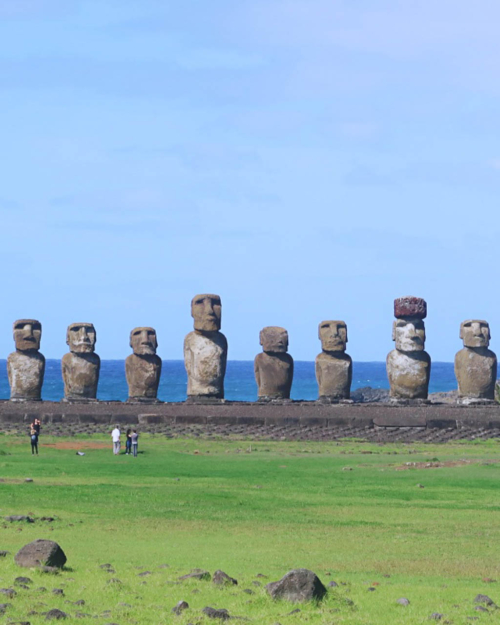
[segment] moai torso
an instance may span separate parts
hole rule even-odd
[[[100,368],[100,357],[94,353],[96,341],[96,332],[93,324],[85,322],[69,324],[67,331],[66,339],[70,352],[65,354],[62,359],[62,372],[64,384],[65,400],[70,401],[95,401],[96,399]]]
[[[130,354],[125,361],[126,375],[127,382],[129,389],[129,399],[156,399],[161,375],[162,361],[160,357],[156,355],[144,355]]]
[[[227,340],[221,332],[206,332],[194,331],[185,336],[184,347],[184,360],[188,378],[187,393],[188,397],[211,397],[219,399],[224,398],[224,380],[227,358]]]
[[[129,402],[157,402],[157,396],[161,373],[162,365],[162,360],[156,353],[158,343],[155,329],[150,327],[137,327],[132,330],[130,336],[130,345],[134,351],[126,358],[125,365],[127,383],[129,388]]]
[[[315,364],[316,376],[318,384],[320,400],[336,401],[349,399],[352,379],[352,359],[345,351],[347,343],[347,327],[344,321],[331,320],[320,322],[318,330],[318,335],[321,341],[323,351],[316,358]]]
[[[319,396],[332,399],[349,399],[352,380],[352,360],[350,356],[342,352],[332,353],[323,352],[316,357],[315,366],[316,374],[319,390]]]
[[[9,355],[7,361],[7,371],[11,392],[10,399],[16,401],[41,400],[41,396],[45,367],[45,358],[39,351],[41,336],[41,325],[39,321],[31,319],[23,319],[15,322],[13,328],[14,339],[17,350]]]
[[[408,353],[400,351],[396,349],[390,352],[387,357],[387,372],[390,385],[390,397],[397,399],[427,399],[431,367],[431,361],[430,356],[426,352]]]
[[[431,364],[430,356],[424,350],[426,337],[425,332],[424,320],[427,314],[427,306],[424,299],[413,297],[405,297],[394,300],[394,312],[396,319],[393,324],[393,339],[396,344],[396,349],[390,352],[387,357],[387,373],[390,385],[390,397],[394,400],[426,400],[428,396],[428,387],[430,378]]]
[[[287,353],[288,347],[288,332],[282,327],[265,327],[260,333],[260,343],[264,351],[257,355],[254,361],[254,369],[258,390],[258,400],[289,399],[293,378],[294,365],[293,358]]]
[[[100,368],[100,359],[98,355],[94,353],[77,353],[69,352],[64,355],[62,359],[62,371],[64,386],[65,399],[70,400],[79,400],[96,399]]]
[[[8,357],[7,363],[8,377],[11,390],[10,400],[32,400],[37,401],[41,399],[41,394],[45,368],[45,358],[40,352],[33,352],[18,351],[11,353]]]
[[[464,343],[464,348],[457,353],[455,359],[455,373],[458,384],[459,403],[474,403],[474,401],[494,401],[497,371],[497,358],[494,352],[488,349],[491,336],[488,322],[481,320],[468,320],[461,323],[460,336]]]
[[[224,378],[226,370],[227,356],[227,339],[220,331],[221,325],[221,301],[220,296],[212,294],[201,294],[195,296],[191,302],[191,314],[194,320],[194,330],[185,337],[184,346],[184,360],[188,379],[187,386],[188,399],[194,400],[198,399],[224,399]]]

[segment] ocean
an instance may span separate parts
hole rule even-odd
[[[239,401],[253,401],[257,399],[257,389],[255,381],[252,361],[228,361],[225,381],[225,399]],[[102,360],[98,392],[99,400],[127,400],[128,392],[125,376],[124,360]],[[164,360],[158,396],[161,401],[185,401],[187,380],[183,360]],[[375,388],[389,388],[384,362],[353,362],[352,390],[368,386]],[[295,361],[294,376],[291,397],[296,400],[317,400],[318,392],[313,362]],[[60,360],[47,359],[42,395],[43,400],[59,401],[64,394]],[[432,362],[429,393],[455,390],[457,386],[452,363]],[[10,394],[6,369],[6,360],[0,360],[0,399],[8,399]]]

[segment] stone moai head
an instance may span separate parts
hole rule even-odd
[[[13,334],[16,350],[21,351],[38,351],[40,348],[42,329],[41,324],[39,321],[31,319],[22,319],[14,322],[13,327]]]
[[[490,328],[488,322],[481,320],[467,320],[462,322],[460,328],[460,337],[463,341],[465,347],[488,347],[491,337]]]
[[[347,327],[345,321],[335,320],[327,320],[329,321],[324,321],[319,324],[318,333],[322,346],[322,350],[328,352],[336,352],[345,351],[348,342],[347,331]]]
[[[284,328],[271,326],[263,328],[260,333],[260,343],[262,346],[264,352],[273,353],[286,353],[288,350],[288,333]]]
[[[199,294],[192,299],[191,306],[191,314],[194,320],[194,329],[203,332],[210,332],[219,331],[221,327],[221,300],[220,296],[212,294]]]
[[[405,352],[409,352],[424,351],[426,338],[424,320],[427,315],[427,305],[424,299],[410,296],[396,299],[394,302],[394,313],[396,320],[393,324],[392,340],[395,341],[397,350]]]
[[[157,347],[158,345],[156,332],[154,328],[148,327],[137,327],[132,330],[130,334],[130,345],[132,348],[135,355],[152,355],[156,354]]]
[[[69,325],[67,331],[66,343],[67,343],[71,352],[76,353],[91,353],[95,351],[96,337],[96,331],[94,325],[90,323],[83,322],[81,323],[74,323]]]

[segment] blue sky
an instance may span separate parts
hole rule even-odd
[[[129,353],[128,334],[135,325],[156,326],[162,358],[182,358],[183,336],[191,330],[190,299],[196,292],[219,292],[223,303],[223,326],[232,359],[252,359],[259,350],[258,333],[264,325],[282,325],[290,332],[290,352],[296,359],[312,360],[318,352],[317,324],[324,319],[345,319],[349,329],[349,352],[355,360],[383,360],[392,347],[393,298],[403,295],[419,295],[428,299],[427,348],[434,360],[451,361],[460,346],[459,323],[468,317],[490,320],[494,350],[500,333],[498,274],[500,171],[500,55],[498,41],[500,6],[497,0],[256,0],[0,0],[0,107],[3,153],[0,192],[0,251],[3,291],[0,313],[0,357],[13,350],[11,323],[19,317],[36,317],[43,322],[42,353],[58,358],[66,351],[65,330],[70,322],[90,321],[96,324],[100,357],[121,359]]]

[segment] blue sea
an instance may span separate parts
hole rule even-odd
[[[227,400],[242,401],[253,401],[257,399],[257,389],[255,381],[252,361],[228,361],[225,381],[225,396]],[[128,396],[124,364],[124,360],[102,360],[98,392],[98,400],[126,400]],[[158,398],[164,401],[185,401],[187,380],[183,361],[164,360]],[[315,375],[314,362],[295,361],[294,376],[291,397],[296,400],[317,400],[318,390]],[[389,388],[384,362],[354,362],[353,367],[353,377],[352,390],[368,386],[375,388]],[[60,360],[47,359],[42,396],[44,400],[60,401],[64,394]],[[441,392],[457,389],[453,364],[434,362],[431,369],[430,392]],[[6,369],[6,360],[0,360],[0,399],[8,399],[10,394]]]

